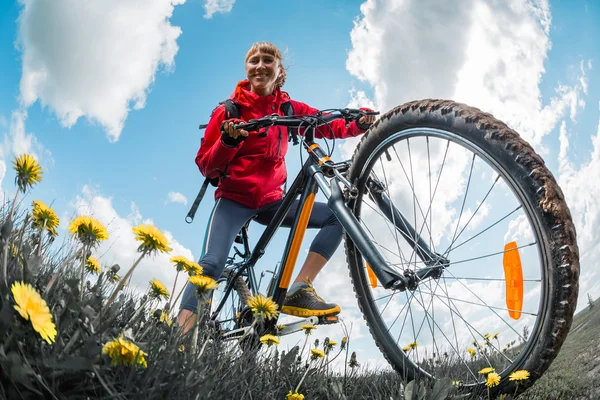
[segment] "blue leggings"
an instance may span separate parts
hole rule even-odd
[[[256,222],[266,226],[273,218],[282,200],[271,203],[257,209],[248,208],[229,199],[219,198],[216,202],[209,220],[203,248],[203,254],[199,262],[203,270],[203,274],[217,280],[221,275],[235,238],[244,224],[254,216]],[[307,228],[320,229],[311,244],[309,251],[318,253],[326,259],[330,259],[340,244],[343,236],[343,229],[338,220],[325,203],[315,201]],[[193,285],[187,284],[181,300],[180,308],[196,312],[197,302]],[[296,200],[291,206],[282,224],[283,227],[291,227],[300,200]]]

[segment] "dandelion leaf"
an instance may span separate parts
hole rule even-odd
[[[452,387],[452,380],[449,378],[444,378],[437,380],[433,388],[431,396],[431,400],[443,400],[447,398]]]
[[[299,346],[295,346],[285,354],[282,353],[281,357],[280,366],[281,364],[281,369],[285,371],[289,371],[297,356],[299,351]]]
[[[418,397],[418,400],[425,400],[425,399],[427,395],[427,389],[424,383],[422,381],[419,385]]]
[[[36,275],[41,271],[42,265],[42,260],[40,256],[34,254],[30,256],[27,260],[27,266],[28,272],[35,276]]]
[[[414,395],[415,385],[415,380],[411,381],[406,385],[404,393],[404,396],[406,400],[413,400],[415,399]]]
[[[89,358],[85,357],[77,356],[70,356],[64,360],[58,361],[59,360],[48,361],[45,363],[46,367],[50,368],[56,371],[66,371],[70,372],[91,371],[93,370],[93,360]]]
[[[34,385],[35,373],[24,359],[23,361],[20,356],[16,352],[12,351],[7,354],[6,357],[0,357],[0,364],[5,372],[6,371],[11,380],[15,383],[18,383],[40,396],[42,396],[42,393],[38,391]]]
[[[6,332],[10,327],[13,320],[14,315],[15,311],[13,307],[12,307],[10,303],[3,294],[0,298],[0,332]]]

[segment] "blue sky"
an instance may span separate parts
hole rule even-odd
[[[178,252],[198,259],[206,221],[213,205],[210,188],[191,226],[183,220],[203,180],[193,161],[203,132],[196,127],[206,121],[217,102],[229,96],[237,81],[244,78],[243,60],[249,46],[256,41],[270,41],[287,51],[284,62],[288,67],[286,90],[295,98],[319,109],[374,102],[383,112],[406,101],[429,96],[452,97],[491,112],[512,125],[537,147],[562,184],[583,238],[582,273],[587,273],[581,295],[600,296],[600,276],[593,274],[591,263],[600,252],[600,237],[593,228],[600,218],[596,197],[600,192],[589,173],[597,173],[592,138],[598,135],[599,104],[600,4],[594,1],[535,1],[535,6],[551,13],[531,15],[521,9],[522,1],[511,1],[517,11],[496,4],[496,15],[506,16],[515,27],[537,26],[534,34],[522,38],[504,28],[498,19],[473,22],[482,2],[472,1],[455,15],[438,2],[343,1],[215,1],[224,8],[207,18],[204,0],[156,0],[148,3],[148,13],[122,11],[110,1],[96,8],[97,30],[76,22],[90,10],[64,0],[53,3],[56,13],[35,14],[42,7],[39,0],[5,1],[0,4],[0,131],[3,137],[0,155],[7,169],[1,184],[2,192],[11,199],[15,191],[11,166],[15,149],[28,149],[39,158],[44,169],[44,179],[25,200],[30,203],[35,197],[52,204],[60,217],[63,229],[76,211],[75,205],[91,205],[95,214],[106,221],[117,242],[132,243],[128,224],[149,220],[175,239]],[[136,76],[148,76],[136,88],[146,93],[143,105],[135,110],[131,101],[121,130],[111,132],[114,99],[128,101],[129,80],[111,81],[110,74],[131,68]],[[493,50],[499,42],[511,45],[498,48],[494,56],[510,65],[503,76],[492,76],[497,92],[465,83],[464,71],[483,71],[488,67],[481,52]],[[171,283],[174,276],[165,258],[159,258],[142,267],[134,281],[143,286],[153,275]],[[23,88],[21,79],[44,63],[56,66],[37,89]],[[118,261],[124,266],[133,261],[134,250],[119,253],[116,242],[99,250],[107,264]],[[572,169],[560,169],[560,128],[562,123],[570,146],[563,163]],[[145,33],[123,41],[115,16],[129,22],[123,25]],[[468,48],[469,43],[476,43],[476,29],[488,29],[492,36],[482,47]],[[55,110],[85,109],[76,121],[66,122]],[[273,248],[259,264],[271,269],[279,255]],[[289,174],[297,172],[297,147],[288,153]],[[168,201],[170,191],[186,196],[188,205]],[[348,156],[356,142],[339,145],[338,157]],[[130,61],[126,54],[136,51],[145,58]],[[86,117],[90,115],[109,115],[103,123]],[[317,281],[317,288],[332,297],[333,292]],[[368,336],[363,336],[363,349],[370,349]],[[334,269],[348,281],[343,266]],[[282,233],[271,246],[283,245]],[[306,249],[314,233],[308,233],[305,243]],[[157,67],[146,68],[162,57]],[[255,227],[253,239],[263,229]],[[104,97],[109,89],[115,97]]]

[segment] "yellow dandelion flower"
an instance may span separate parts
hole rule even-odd
[[[33,328],[45,340],[50,344],[54,343],[57,334],[56,327],[52,319],[52,315],[45,301],[35,289],[30,284],[21,282],[16,282],[10,287],[16,304],[14,307],[25,320],[30,320]]]
[[[294,393],[290,390],[286,396],[286,400],[304,400],[304,395],[297,392],[297,391]]]
[[[332,347],[336,346],[337,344],[337,342],[332,340],[329,341],[329,346]]]
[[[509,379],[511,381],[520,381],[529,379],[530,375],[529,371],[525,370],[519,370],[510,374]]]
[[[168,241],[164,235],[159,229],[152,225],[148,225],[140,224],[132,229],[135,235],[136,235],[135,240],[142,242],[138,248],[139,252],[146,251],[151,252],[158,251],[166,253],[170,252],[172,249],[169,245]]]
[[[79,216],[72,220],[68,228],[69,231],[73,234],[84,244],[92,245],[108,239],[108,232],[103,224],[97,220],[87,216]]]
[[[325,353],[321,350],[316,348],[312,348],[311,351],[312,355],[312,359],[322,358],[325,357]]]
[[[466,351],[470,354],[471,357],[475,357],[476,353],[476,350],[472,348],[468,348]]]
[[[414,342],[412,342],[407,345],[408,348],[413,349],[417,347],[418,345],[416,341]]]
[[[494,340],[498,338],[499,334],[500,333],[495,333],[492,335],[492,339],[494,339]]]
[[[197,275],[201,275],[203,272],[202,267],[198,263],[190,261],[190,260],[183,256],[174,256],[169,260],[174,263],[177,271],[185,271],[188,273],[193,272]]]
[[[41,182],[42,178],[42,171],[41,167],[34,157],[24,153],[23,155],[16,157],[13,163],[13,167],[17,174],[15,178],[15,183],[22,192],[25,192],[29,186],[30,187],[37,183]]]
[[[191,276],[187,279],[190,283],[196,286],[197,290],[202,292],[208,290],[213,290],[218,288],[219,284],[213,279],[207,276],[201,275]]]
[[[254,314],[261,315],[267,320],[276,318],[279,314],[278,307],[276,303],[272,299],[261,294],[257,294],[250,297],[247,304],[251,309]]]
[[[283,331],[286,327],[286,325],[278,324],[280,325],[276,325],[276,329],[279,331]]]
[[[181,352],[185,351],[185,347],[182,343],[178,348],[178,351]]]
[[[101,272],[101,268],[99,260],[96,258],[91,256],[87,258],[86,264],[86,268],[89,272],[97,275]]]
[[[266,344],[270,346],[274,344],[276,345],[280,344],[278,337],[270,334],[265,334],[260,338],[260,342],[264,344]]]
[[[118,282],[121,279],[119,275],[109,270],[109,271],[105,272],[109,275],[106,276],[108,277],[110,281],[114,282]]]
[[[486,375],[490,373],[495,371],[495,368],[489,367],[488,367],[481,369],[479,372],[479,374]]]
[[[168,326],[172,326],[173,324],[173,322],[168,313],[163,310],[162,311],[160,317],[159,316],[159,321],[166,324]]]
[[[138,346],[122,337],[117,338],[104,344],[101,352],[107,355],[112,359],[111,365],[124,365],[131,366],[135,362],[143,368],[147,368],[147,363],[145,357],[148,354],[140,350]]]
[[[150,286],[149,293],[150,297],[154,299],[158,299],[162,298],[167,299],[169,298],[169,293],[166,287],[159,281],[155,279],[150,280]]]
[[[53,236],[59,235],[56,229],[59,225],[59,219],[53,209],[49,207],[40,200],[34,200],[32,203],[32,222],[34,227],[40,230],[44,228],[49,234]]]
[[[487,375],[487,377],[486,386],[491,387],[489,388],[499,385],[501,379],[500,375],[495,372],[492,372]]]
[[[406,353],[411,350],[411,347],[406,346],[408,347],[403,347],[402,350]]]
[[[306,335],[310,335],[312,331],[316,329],[316,326],[312,324],[304,324],[300,326],[300,329],[304,331]]]

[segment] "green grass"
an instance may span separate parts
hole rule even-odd
[[[202,326],[194,346],[192,331],[184,335],[176,324],[163,323],[152,310],[159,304],[125,290],[118,293],[117,300],[107,308],[107,300],[117,285],[108,278],[116,272],[105,265],[99,277],[86,276],[81,286],[82,245],[74,237],[58,247],[45,232],[31,223],[31,211],[17,207],[10,217],[10,205],[5,204],[0,210],[0,268],[6,255],[7,281],[0,274],[0,399],[216,399],[285,399],[287,394],[299,386],[304,399],[403,399],[407,387],[420,399],[441,399],[452,393],[449,380],[425,392],[430,395],[436,392],[441,396],[420,396],[426,390],[418,384],[405,382],[399,374],[388,371],[366,370],[353,361],[351,354],[352,337],[344,349],[337,347],[324,359],[310,360],[310,345],[301,355],[298,347],[286,352],[264,346],[256,351],[243,351],[234,343],[224,343],[207,326]],[[596,356],[599,346],[600,304],[577,314],[565,345],[547,373],[519,398],[530,399],[557,399],[600,398],[595,378],[600,374],[600,358]],[[31,321],[24,319],[15,308],[16,300],[10,289],[15,282],[29,283],[47,304],[57,331],[55,341],[47,344],[33,328]],[[146,364],[140,367],[115,363],[103,350],[105,344],[119,337],[125,338],[144,352]],[[343,366],[336,372],[327,364],[334,356]],[[452,361],[438,368],[453,368]]]
[[[596,304],[591,310],[587,307],[575,316],[570,332],[559,354],[545,374],[520,398],[542,400],[554,399],[599,398],[598,385],[597,378],[600,374],[600,357],[598,353],[600,346],[600,337],[598,329],[600,325],[600,304]]]

